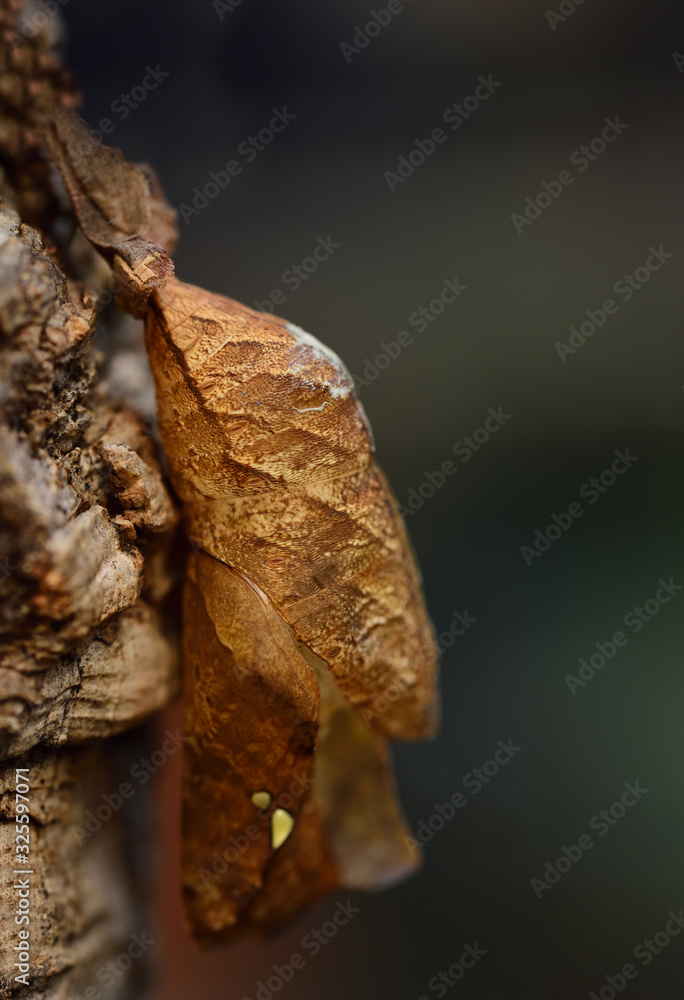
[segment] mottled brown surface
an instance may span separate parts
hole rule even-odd
[[[377,730],[394,738],[419,739],[433,734],[436,722],[436,654],[433,633],[422,599],[419,575],[391,494],[373,460],[372,441],[364,412],[354,396],[351,378],[338,361],[297,334],[283,321],[255,312],[225,298],[173,280],[154,299],[147,326],[148,347],[157,385],[159,424],[175,488],[184,501],[185,530],[209,553],[232,566],[263,589],[300,639],[325,661],[350,702],[368,714]],[[375,717],[371,706],[394,682],[399,694],[386,711]]]
[[[371,889],[391,882],[413,870],[418,860],[410,854],[383,736],[413,740],[431,736],[436,726],[436,649],[409,543],[388,486],[374,463],[371,431],[343,364],[313,338],[279,319],[253,312],[233,301],[173,280],[152,298],[147,325],[148,348],[157,386],[158,419],[172,480],[184,504],[183,521],[197,551],[187,582],[184,617],[188,747],[185,760],[183,873],[186,909],[194,934],[203,941],[224,940],[252,926],[271,926],[338,884]],[[297,773],[307,774],[312,786],[289,808],[296,821],[291,837],[275,851],[269,847],[268,821],[251,802],[252,793],[267,789],[277,802]]]
[[[25,20],[29,20],[33,12],[27,5],[23,11],[20,0],[3,0],[0,4],[0,74],[3,82],[0,88],[0,179],[3,197],[20,213],[23,220],[34,226],[47,227],[60,211],[60,198],[50,181],[50,165],[41,154],[43,121],[52,114],[56,106],[73,107],[78,98],[68,73],[60,63],[55,50],[55,40],[61,26],[60,18],[50,18],[42,31],[26,31]]]
[[[162,286],[173,272],[173,264],[167,252],[174,248],[177,238],[175,211],[167,205],[151,168],[127,164],[120,150],[105,146],[96,140],[73,110],[57,104],[52,115],[45,119],[43,132],[51,157],[65,184],[83,234],[111,265],[119,302],[126,311],[138,317],[144,316],[148,299],[153,290]]]
[[[108,1000],[123,1000],[139,994],[147,975],[143,962],[133,966],[129,973],[116,976],[105,995],[106,963],[127,952],[132,936],[145,928],[143,917],[132,902],[135,888],[121,847],[122,833],[120,817],[115,815],[93,836],[80,842],[71,831],[82,827],[84,815],[101,805],[99,782],[108,774],[100,750],[36,750],[19,759],[0,764],[0,864],[3,874],[3,890],[0,894],[0,997],[64,1000],[82,995],[88,987],[99,988]],[[30,875],[14,876],[15,764],[30,769]],[[15,918],[19,897],[14,887],[22,879],[29,878],[30,984],[29,989],[14,981],[14,948],[19,942]],[[105,791],[115,790],[108,784]]]
[[[183,880],[187,912],[198,937],[218,933],[245,918],[263,885],[288,882],[288,860],[299,839],[294,833],[279,852],[271,850],[270,815],[285,795],[289,813],[297,818],[311,795],[319,702],[316,673],[298,652],[287,627],[265,596],[257,592],[241,575],[202,552],[189,565],[184,606],[185,621],[186,733],[189,738],[184,757]],[[306,878],[306,865],[313,869],[314,882],[304,903],[336,883],[318,867],[319,858],[325,856],[320,829],[312,828],[302,838],[309,843],[302,859],[297,851],[298,877]],[[269,810],[258,810],[250,797],[257,791],[269,791],[273,801]],[[268,909],[260,918],[265,923],[274,922]],[[274,905],[282,907],[282,893],[275,893]]]
[[[84,841],[73,834],[122,780],[101,741],[138,724],[179,695],[177,642],[164,607],[173,581],[168,551],[178,518],[162,481],[153,442],[141,429],[141,418],[107,391],[104,358],[91,349],[98,309],[111,277],[88,244],[77,237],[61,256],[55,248],[54,232],[67,232],[64,197],[53,186],[54,177],[40,139],[43,120],[75,99],[49,47],[55,21],[29,39],[13,29],[17,4],[0,9],[0,395],[0,839],[0,996],[65,1000],[105,983],[98,973],[127,950],[132,936],[150,925],[142,910],[143,885],[132,871],[145,847],[129,823],[127,847],[120,815],[115,815]],[[19,927],[13,920],[18,899],[15,884],[15,767],[29,768],[31,886],[29,988],[16,981],[14,963]],[[111,999],[140,997],[149,975],[145,956],[129,970],[119,974],[107,994]]]
[[[0,312],[6,339],[0,352],[6,444],[0,487],[5,529],[0,538],[13,591],[0,619],[0,740],[6,756],[33,754],[39,770],[48,763],[62,773],[52,810],[36,823],[50,823],[52,852],[42,857],[47,869],[79,870],[64,823],[82,818],[86,799],[72,790],[87,753],[74,747],[124,730],[173,698],[177,686],[173,640],[164,633],[164,602],[169,590],[168,547],[176,517],[153,452],[133,414],[116,406],[97,376],[90,349],[97,309],[113,291],[126,311],[142,317],[152,294],[148,340],[158,391],[160,425],[174,486],[185,503],[186,528],[194,545],[185,590],[186,728],[183,887],[192,930],[204,942],[227,940],[249,928],[271,928],[338,884],[368,888],[392,882],[414,868],[383,737],[422,739],[435,729],[435,644],[406,535],[385,481],[374,464],[371,433],[348,374],[337,358],[301,330],[171,279],[175,220],[150,169],[126,164],[120,153],[96,142],[70,108],[74,101],[40,35],[30,43],[5,35],[10,62],[22,50],[23,71],[5,79],[12,120],[31,122],[26,143],[10,128],[5,136],[13,169],[4,188],[14,208],[32,212],[50,230],[65,206],[52,189],[40,138],[64,183],[79,232],[62,259],[79,281],[66,282],[57,250],[10,214],[2,217]],[[33,997],[80,990],[136,911],[124,877],[111,901],[102,898],[92,937],[79,920],[97,906],[96,895],[67,919],[46,893],[37,907],[47,951],[32,955]],[[295,825],[282,846],[271,844],[274,809],[289,812]],[[112,825],[108,838],[113,854],[99,854],[102,886],[117,869],[119,844]],[[269,792],[271,805],[259,811],[251,798],[255,792]],[[134,996],[138,979],[132,973],[120,987]],[[95,764],[90,788],[97,791],[104,778]],[[4,969],[0,985],[10,997],[15,991]],[[33,156],[42,163],[37,173],[27,169]]]
[[[88,350],[95,318],[92,304],[73,302],[71,289],[34,232],[7,213],[0,213],[0,375],[4,389],[0,410],[0,562],[6,567],[0,578],[0,750],[6,758],[40,743],[54,745],[119,731],[167,702],[176,687],[174,649],[161,632],[157,609],[142,595],[146,586],[142,545],[156,546],[153,536],[166,534],[166,545],[177,518],[157,470],[150,443],[141,436],[138,419],[125,411],[115,412],[102,389],[94,384],[95,369]],[[95,699],[96,684],[118,677],[111,705]],[[170,587],[169,569],[159,566],[166,579],[154,583],[157,599]],[[123,672],[138,660],[140,670]],[[130,643],[117,637],[123,627]],[[137,445],[146,459],[132,449]]]
[[[177,651],[162,608],[172,580],[167,551],[177,516],[163,485],[149,439],[140,432],[140,419],[126,409],[115,409],[97,375],[90,343],[96,317],[91,298],[67,281],[35,230],[21,224],[15,215],[0,211],[0,618],[0,743],[2,806],[0,842],[3,875],[0,890],[0,997],[68,998],[97,983],[97,972],[126,949],[142,921],[117,818],[80,846],[72,832],[119,782],[105,768],[102,754],[78,747],[123,732],[173,700],[178,694]],[[28,989],[15,981],[11,957],[18,942],[11,857],[14,851],[14,767],[29,767],[31,834],[31,945]],[[112,986],[110,997],[137,996],[146,974],[143,961]]]
[[[391,882],[413,870],[417,862],[404,842],[408,832],[398,805],[386,748],[336,687],[325,665],[296,641],[292,631],[262,592],[233,569],[202,552],[190,559],[185,593],[186,743],[184,761],[183,882],[186,911],[196,937],[205,942],[228,940],[250,928],[271,928],[340,884],[356,888],[372,888]],[[274,808],[285,808],[296,820],[292,834],[281,848],[272,849],[269,826]],[[257,809],[251,795],[266,790],[272,801],[268,809]]]

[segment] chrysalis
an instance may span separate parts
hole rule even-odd
[[[417,740],[432,736],[436,726],[436,646],[421,594],[420,579],[395,502],[374,460],[371,432],[347,371],[335,354],[297,326],[173,279],[151,298],[147,316],[147,343],[156,384],[159,425],[173,485],[182,502],[185,530],[193,541],[184,594],[184,646],[187,743],[184,762],[182,875],[185,908],[193,934],[200,940],[227,940],[248,927],[271,927],[337,885],[369,889],[395,881],[416,866],[415,850],[396,799],[385,739]]]

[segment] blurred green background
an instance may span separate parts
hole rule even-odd
[[[463,778],[510,738],[521,750],[426,845],[426,865],[414,880],[377,896],[350,896],[360,912],[276,995],[304,1000],[412,1000],[421,996],[537,1000],[623,995],[631,1000],[676,1000],[684,979],[684,934],[643,965],[632,953],[684,906],[684,767],[682,654],[684,594],[674,598],[636,635],[622,625],[625,615],[655,595],[660,577],[684,584],[682,438],[684,359],[682,344],[682,120],[684,25],[679,4],[587,0],[561,21],[541,2],[409,0],[356,55],[340,50],[383,6],[352,0],[287,4],[257,0],[228,4],[72,0],[63,7],[68,60],[85,95],[82,113],[93,127],[105,116],[116,124],[106,141],[155,166],[171,204],[187,203],[229,159],[238,158],[243,172],[185,224],[175,259],[179,277],[252,304],[279,288],[285,297],[276,310],[335,348],[356,376],[404,329],[414,340],[360,392],[376,436],[378,456],[402,505],[446,459],[458,468],[408,519],[436,629],[447,630],[457,610],[478,620],[444,652],[442,734],[431,744],[395,748],[401,798],[414,829],[463,786]],[[176,908],[176,874],[170,861],[158,870],[165,915],[159,998],[254,999],[258,988],[349,895],[330,896],[276,938],[203,955],[184,939]],[[649,792],[539,899],[531,884],[634,780]],[[622,627],[630,640],[586,686],[571,694],[564,678]],[[620,306],[576,354],[561,362],[555,346],[609,297]],[[520,549],[577,500],[585,513],[528,567]],[[439,126],[448,137],[392,192],[384,175]],[[566,168],[575,180],[519,234],[511,218]],[[593,505],[579,495],[581,486],[610,466],[617,448],[639,458]],[[455,131],[443,123],[443,114],[490,75],[500,86]],[[285,106],[296,118],[248,163],[237,147]],[[465,464],[451,449],[499,407],[510,417]],[[660,245],[672,255],[627,302],[612,290]],[[629,127],[582,171],[569,158],[617,116]],[[455,277],[468,288],[421,332],[406,324]],[[169,74],[125,118],[111,104],[140,85],[150,64]],[[310,256],[320,237],[340,244],[295,290],[284,273]],[[487,954],[452,987],[433,982],[475,941]],[[159,834],[172,858],[175,833],[174,778],[169,771]],[[631,981],[606,980],[631,961],[639,974]]]

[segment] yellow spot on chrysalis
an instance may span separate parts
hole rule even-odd
[[[252,794],[251,799],[254,805],[259,809],[266,809],[270,806],[272,799],[271,794],[267,791],[259,791]]]
[[[286,811],[282,809],[276,809],[273,814],[271,821],[271,844],[274,849],[278,849],[288,838],[294,826],[294,818]]]

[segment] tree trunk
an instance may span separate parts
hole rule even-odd
[[[0,13],[0,704],[1,883],[0,908],[0,998],[144,997],[149,963],[155,959],[143,905],[147,869],[145,815],[149,749],[165,756],[179,747],[175,734],[155,749],[141,723],[178,695],[177,637],[169,612],[175,596],[170,568],[177,516],[161,477],[154,440],[153,395],[139,323],[110,308],[109,272],[80,234],[70,239],[65,207],[39,140],[38,122],[53,106],[74,104],[75,96],[50,47],[55,18],[42,26],[20,18],[15,3],[5,2]]]

